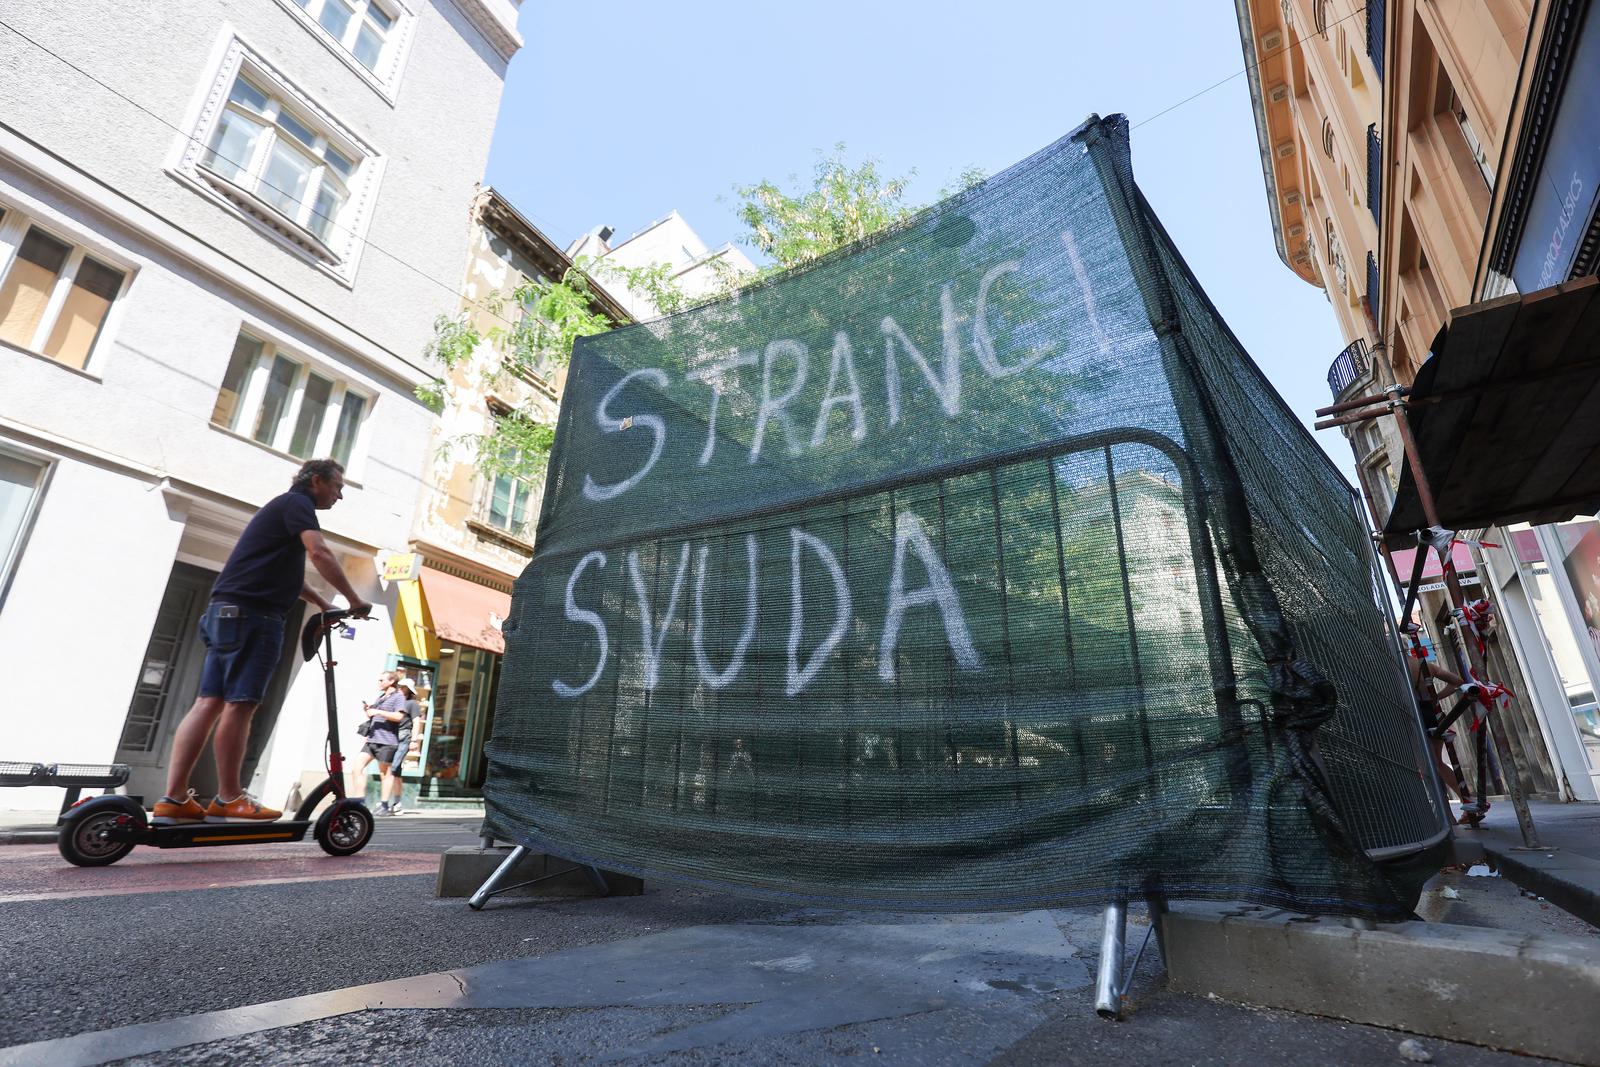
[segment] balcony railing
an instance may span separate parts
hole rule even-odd
[[[1370,210],[1380,233],[1382,229],[1381,214],[1382,180],[1382,144],[1374,123],[1367,128],[1367,194]]]
[[[1327,379],[1332,395],[1336,399],[1353,383],[1367,374],[1369,367],[1367,344],[1364,339],[1358,339],[1341,351],[1329,368]]]
[[[1380,81],[1384,79],[1385,5],[1384,0],[1367,0],[1366,6],[1367,32],[1367,51]]]

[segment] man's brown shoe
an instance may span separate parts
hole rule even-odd
[[[204,820],[208,823],[223,823],[233,821],[272,821],[281,817],[282,812],[262,806],[247,793],[241,793],[238,797],[225,803],[218,795],[206,810]]]
[[[169,796],[164,796],[154,806],[152,813],[152,823],[158,825],[167,825],[204,822],[207,814],[206,808],[200,804],[191,790],[182,800],[176,800]]]

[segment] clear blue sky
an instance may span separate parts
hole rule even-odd
[[[970,165],[994,173],[1068,132],[1092,112],[1130,117],[1135,176],[1189,263],[1242,342],[1304,421],[1329,400],[1325,372],[1343,344],[1323,293],[1294,277],[1275,253],[1233,5],[1229,0],[1116,0],[1106,3],[987,0],[977,3],[812,0],[780,4],[707,0],[677,4],[648,0],[524,1],[520,24],[526,45],[511,64],[487,179],[560,244],[602,223],[626,236],[676,208],[711,246],[738,237],[731,185],[808,176],[818,150],[844,140],[852,157],[874,156],[888,175],[917,171],[908,199],[924,204]],[[1351,454],[1336,431],[1316,436],[1350,477]],[[1163,115],[1157,114],[1231,75],[1238,76]]]

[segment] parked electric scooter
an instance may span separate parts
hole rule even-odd
[[[335,856],[349,856],[361,850],[373,835],[374,819],[362,800],[347,797],[336,709],[333,633],[351,615],[347,609],[315,613],[305,624],[299,643],[304,660],[309,661],[320,652],[324,671],[328,735],[327,777],[305,799],[291,819],[268,822],[195,823],[167,825],[151,825],[147,812],[128,796],[96,796],[80,802],[65,814],[59,830],[58,847],[63,857],[77,866],[103,866],[115,863],[140,844],[164,848],[180,848],[301,841],[309,828],[324,851]],[[310,815],[329,794],[334,801],[313,824]]]

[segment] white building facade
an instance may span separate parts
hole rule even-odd
[[[379,609],[340,654],[340,701],[351,726],[390,650],[393,593],[379,582],[374,561],[408,538],[427,462],[432,417],[412,391],[429,377],[421,358],[436,314],[454,312],[470,232],[467,208],[486,161],[507,65],[518,48],[516,0],[195,0],[151,5],[21,0],[6,6],[0,73],[0,642],[12,650],[14,682],[0,760],[130,764],[129,793],[159,796],[173,727],[194,698],[203,651],[194,632],[212,582],[250,515],[286,487],[302,460],[331,454],[348,465],[346,499],[320,518],[349,578]],[[275,807],[304,779],[320,777],[325,727],[320,672],[287,651],[257,717],[245,765],[247,787]],[[0,809],[53,810],[59,790],[0,790]],[[211,769],[203,762],[195,784],[206,790]]]
[[[622,241],[612,244],[613,228],[597,227],[573,242],[565,252],[581,265],[590,260],[600,261],[601,269],[596,272],[599,283],[637,320],[653,319],[661,313],[647,294],[629,289],[618,279],[608,278],[603,268],[606,263],[630,270],[667,265],[670,280],[691,300],[726,288],[726,279],[752,274],[757,268],[744,252],[729,242],[712,249],[676,210]]]

